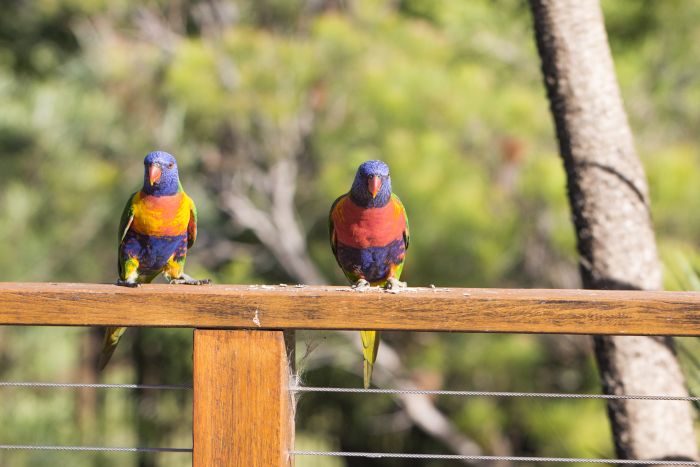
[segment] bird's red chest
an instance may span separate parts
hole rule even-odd
[[[165,236],[181,235],[186,232],[190,217],[190,208],[185,194],[181,192],[171,196],[156,197],[139,193],[133,201],[134,216],[132,227],[136,232],[148,235]]]
[[[379,208],[363,208],[355,204],[348,198],[344,198],[338,204],[332,215],[333,222],[337,241],[345,245],[356,248],[383,247],[396,240],[402,238],[406,227],[406,220],[401,206],[392,199],[386,206]]]

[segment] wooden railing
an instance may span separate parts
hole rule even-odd
[[[294,427],[289,391],[290,343],[295,329],[332,330],[376,329],[380,330],[641,335],[700,336],[700,294],[688,292],[412,288],[396,294],[376,290],[357,292],[347,287],[269,286],[206,286],[199,287],[152,285],[131,289],[107,285],[89,284],[1,283],[0,288],[0,325],[194,327],[194,383],[193,466],[198,467],[292,465],[289,451],[293,449]]]

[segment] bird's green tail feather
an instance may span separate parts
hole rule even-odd
[[[364,368],[364,388],[366,389],[370,387],[373,368],[376,359],[380,340],[378,331],[360,331],[363,348]]]
[[[126,330],[126,327],[106,327],[103,348],[100,355],[98,365],[99,370],[103,370],[109,361],[116,348],[121,337]]]

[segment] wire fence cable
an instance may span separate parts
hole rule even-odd
[[[19,387],[42,388],[86,388],[109,389],[131,389],[164,390],[191,390],[193,385],[172,385],[150,384],[114,384],[92,383],[62,383],[40,382],[4,382],[0,381],[0,387]]]
[[[331,393],[385,394],[392,395],[435,395],[473,397],[551,398],[568,399],[636,400],[689,401],[700,402],[700,396],[643,395],[597,394],[538,392],[479,391],[441,390],[413,389],[352,388],[332,387],[319,387],[291,386],[288,391],[299,393],[308,392]],[[119,384],[97,383],[64,383],[42,382],[8,382],[0,381],[0,387],[58,388],[85,388],[108,389],[178,390],[192,390],[193,386],[186,384]]]
[[[290,451],[289,454],[297,456],[320,456],[343,457],[386,458],[450,460],[485,461],[524,462],[576,463],[613,464],[658,465],[667,465],[700,466],[700,462],[689,460],[646,460],[579,458],[545,457],[501,456],[473,455],[431,454],[391,453],[351,452],[330,451],[326,452],[322,451]]]
[[[117,447],[95,446],[62,446],[40,445],[0,445],[0,450],[31,450],[54,451],[109,452],[166,453],[192,453],[192,448],[145,447]],[[22,382],[4,382],[0,381],[0,387],[47,388],[85,388],[108,389],[134,389],[157,390],[192,390],[192,385],[126,384],[79,383]]]
[[[570,399],[645,400],[676,401],[700,401],[700,397],[694,396],[600,394],[485,391],[432,390],[422,389],[402,389],[319,387],[291,386],[288,391],[296,393],[313,392],[322,393],[379,394],[400,395],[435,395],[473,397],[505,397]],[[700,466],[700,462],[692,460],[646,460],[544,457],[469,455],[447,454],[392,453],[293,450],[288,453],[297,456],[322,456],[345,457],[460,460],[477,461],[576,463],[613,464],[623,465],[628,464]],[[133,384],[76,383],[30,382],[0,382],[0,387],[57,388],[135,389],[156,390],[191,390],[193,385]],[[193,448],[135,447],[68,446],[31,445],[0,445],[0,450],[27,450],[100,452],[191,453]]]
[[[308,392],[333,393],[353,393],[403,395],[439,395],[473,397],[506,397],[539,398],[578,399],[634,400],[690,401],[700,401],[700,397],[696,396],[645,395],[592,394],[562,393],[516,392],[492,391],[473,391],[439,390],[406,389],[352,388],[326,387],[312,387],[294,386],[289,388],[290,391],[299,393]]]
[[[32,450],[55,451],[74,451],[127,452],[161,453],[165,452],[184,453],[191,453],[193,448],[141,447],[109,447],[87,446],[58,446],[36,445],[0,445],[0,450]]]

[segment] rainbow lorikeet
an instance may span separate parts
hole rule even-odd
[[[357,290],[373,286],[381,286],[391,290],[406,287],[405,283],[399,281],[404,264],[405,253],[409,245],[409,227],[405,208],[398,197],[392,192],[389,168],[383,161],[371,160],[360,164],[350,191],[336,199],[331,208],[329,219],[330,240],[333,253],[344,274]],[[375,331],[361,331],[364,362],[364,387],[369,388],[374,363],[376,359],[379,342],[379,333]]]
[[[197,231],[197,212],[193,200],[185,193],[179,180],[177,162],[171,154],[159,150],[148,154],[144,160],[144,179],[142,189],[131,196],[127,202],[121,217],[118,234],[118,286],[138,287],[141,283],[149,283],[162,273],[171,284],[187,284],[194,285],[209,284],[209,280],[196,280],[183,273],[187,251],[195,242]],[[108,327],[105,333],[104,346],[100,356],[99,368],[102,369],[106,366],[126,328],[122,327]]]

